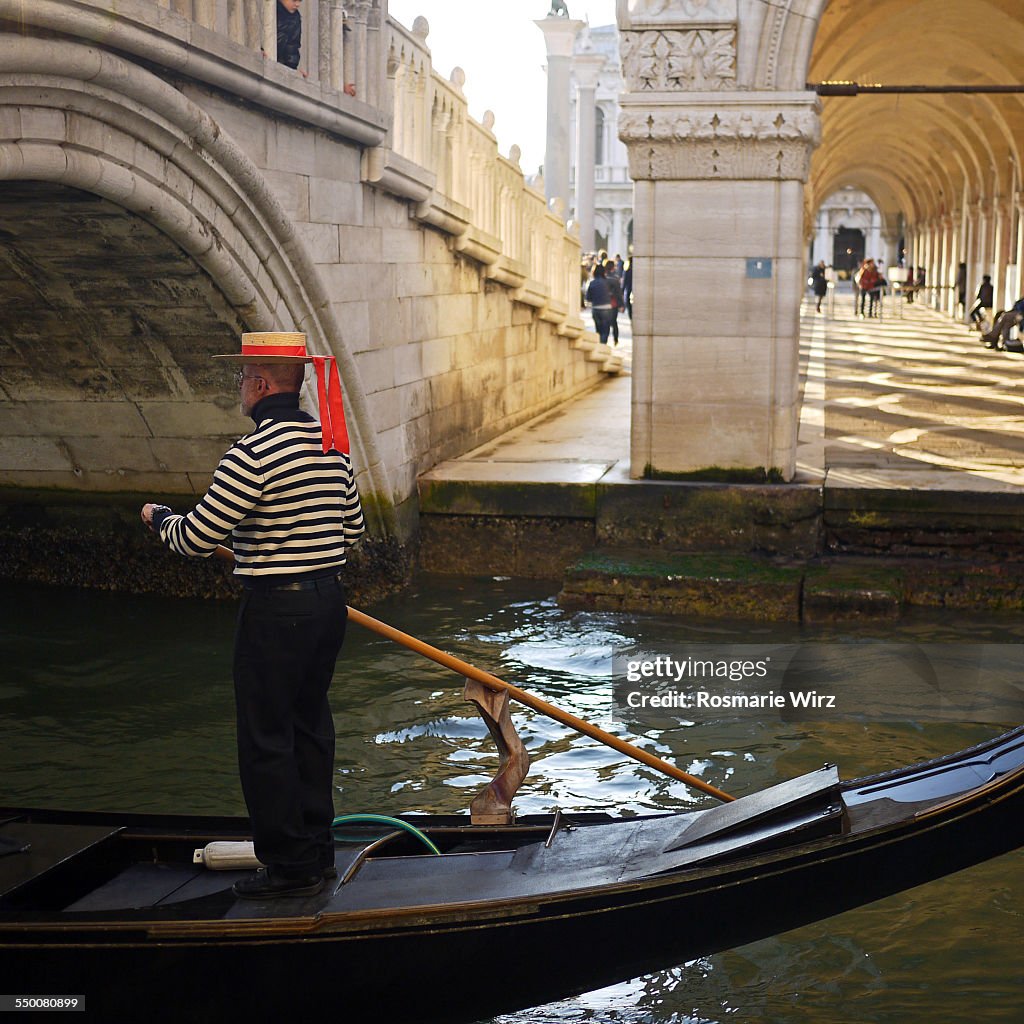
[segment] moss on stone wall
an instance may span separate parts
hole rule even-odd
[[[738,483],[785,483],[781,470],[773,467],[747,467],[728,468],[712,466],[686,472],[674,472],[658,470],[648,463],[645,467],[643,475],[645,479],[671,481]]]
[[[227,563],[217,558],[201,559],[182,558],[169,551],[139,520],[139,510],[144,499],[129,495],[59,496],[46,492],[31,494],[21,493],[0,495],[0,579],[133,593],[158,593],[178,597],[224,599],[235,597],[240,589]],[[406,586],[410,578],[416,554],[411,544],[368,536],[352,552],[344,573],[351,603],[371,603]],[[195,499],[176,498],[177,508],[191,507]],[[174,507],[175,497],[161,499]]]

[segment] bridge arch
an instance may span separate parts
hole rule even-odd
[[[179,91],[143,68],[109,52],[79,42],[0,35],[0,124],[11,126],[0,146],[0,181],[41,184],[44,196],[96,196],[106,205],[95,208],[98,216],[110,218],[115,208],[153,228],[170,243],[161,258],[170,259],[176,246],[206,280],[204,324],[218,332],[164,350],[164,394],[114,387],[103,397],[136,405],[132,417],[114,416],[110,423],[136,422],[138,441],[124,463],[119,463],[119,438],[102,435],[105,416],[89,418],[100,436],[90,448],[92,463],[76,456],[77,441],[59,435],[15,437],[20,485],[35,483],[61,487],[127,491],[151,488],[153,479],[185,481],[201,491],[202,470],[184,454],[195,440],[201,449],[211,423],[226,438],[238,432],[218,381],[195,377],[179,362],[238,347],[238,329],[298,329],[307,333],[311,351],[337,355],[344,388],[355,461],[362,468],[360,487],[383,518],[377,525],[380,536],[392,532],[385,513],[393,498],[386,468],[378,452],[361,381],[319,274],[290,217],[256,165],[214,119]],[[26,279],[48,259],[38,238],[33,249],[38,259],[19,267],[16,255],[8,272]],[[81,398],[50,380],[37,390],[42,403]],[[85,330],[97,321],[86,315],[91,297],[79,295],[68,311]],[[103,344],[98,338],[96,346],[79,349],[77,359],[88,360]],[[131,283],[127,280],[121,305],[132,310]],[[26,459],[26,445],[39,444],[40,459]],[[106,466],[96,461],[106,442]],[[93,247],[96,259],[103,259],[103,246]],[[88,430],[79,414],[77,432]],[[167,415],[174,404],[180,414]]]

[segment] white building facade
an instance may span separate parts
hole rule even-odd
[[[822,260],[828,265],[834,266],[841,277],[853,271],[865,257],[888,266],[898,265],[901,258],[901,235],[898,216],[893,224],[886,223],[877,205],[868,194],[849,184],[828,197],[820,206],[815,216],[809,259],[811,266]]]
[[[579,208],[581,191],[578,187],[579,172],[578,117],[582,66],[596,55],[604,58],[604,65],[598,65],[594,105],[593,214],[593,239],[580,238],[584,252],[605,249],[611,256],[620,255],[625,258],[632,240],[633,218],[633,183],[628,170],[628,151],[618,135],[619,113],[619,98],[624,86],[620,63],[618,30],[616,24],[594,28],[583,27],[575,39],[571,76],[570,187],[569,208],[573,219],[579,224],[584,222]]]

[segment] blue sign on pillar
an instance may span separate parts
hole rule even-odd
[[[746,258],[746,278],[772,278],[772,258]]]

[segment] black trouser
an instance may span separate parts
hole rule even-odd
[[[327,696],[346,625],[346,595],[338,579],[328,577],[307,590],[255,589],[244,592],[236,626],[234,664],[238,752],[241,784],[252,824],[256,857],[288,873],[312,873],[334,856],[330,828],[333,816],[334,727]]]

